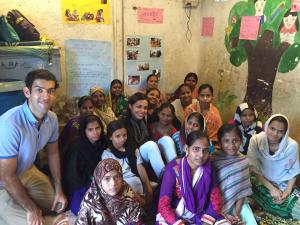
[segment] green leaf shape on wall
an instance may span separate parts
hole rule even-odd
[[[286,73],[295,69],[295,68],[298,64],[300,59],[300,44],[294,44],[290,46],[289,47],[284,53],[279,63],[278,71],[282,73]]]
[[[275,50],[281,45],[280,39],[280,35],[279,30],[285,13],[289,11],[291,6],[291,0],[266,0],[266,4],[264,8],[265,21],[260,27],[258,38],[258,40],[250,41],[246,40],[238,40],[239,36],[241,21],[242,16],[255,16],[255,6],[253,0],[249,0],[247,1],[242,1],[235,4],[232,8],[229,14],[228,21],[228,26],[225,33],[226,33],[224,40],[226,49],[230,54],[230,62],[235,66],[240,66],[243,62],[247,60],[247,54],[244,48],[244,43],[249,42],[254,49],[258,41],[266,30],[271,30],[274,34],[272,45]],[[278,71],[285,73],[292,70],[297,66],[298,62],[298,55],[295,49],[298,49],[298,44],[297,47],[294,46],[287,49],[281,59],[280,65],[278,67]],[[299,27],[294,39],[295,43],[300,43],[300,31]],[[300,18],[300,12],[298,12],[298,22]]]
[[[246,51],[244,47],[238,47],[240,48],[233,49],[230,54],[230,61],[234,66],[238,67],[244,62],[247,60],[247,55]]]
[[[232,104],[235,99],[237,99],[237,96],[233,94],[232,94],[231,90],[225,90],[224,92],[222,91],[219,92],[216,99],[215,104],[217,107],[221,112],[225,110],[228,106]]]

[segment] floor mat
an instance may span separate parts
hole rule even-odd
[[[259,225],[300,225],[300,220],[283,219],[283,218],[269,214],[270,213],[263,212],[259,211],[261,212],[255,212],[255,215],[259,216],[261,219],[259,223]]]

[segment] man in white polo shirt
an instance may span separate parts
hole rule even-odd
[[[0,117],[0,223],[2,225],[8,224],[11,225],[45,225],[44,216],[53,211],[59,213],[63,211],[67,204],[67,201],[61,187],[61,180],[60,163],[57,140],[58,140],[58,121],[55,113],[49,111],[56,97],[56,90],[58,87],[58,83],[54,75],[46,70],[40,69],[28,73],[25,80],[26,86],[23,90],[25,96],[27,100],[24,104],[13,108],[9,110]],[[47,152],[48,162],[52,177],[53,187],[48,177],[39,171],[33,164],[39,150],[45,148]]]

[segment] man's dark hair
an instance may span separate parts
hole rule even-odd
[[[59,86],[59,84],[56,78],[50,71],[43,69],[36,69],[38,70],[34,70],[28,73],[25,79],[25,81],[26,87],[30,89],[30,91],[35,80],[40,79],[49,81],[53,81],[55,84],[55,88],[56,90]]]

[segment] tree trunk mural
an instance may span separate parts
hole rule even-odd
[[[266,30],[261,39],[258,40],[256,47],[252,47],[252,45],[248,42],[244,45],[248,56],[248,75],[247,88],[245,96],[244,101],[248,102],[254,105],[259,112],[265,116],[272,114],[272,98],[273,86],[275,79],[279,62],[282,55],[285,50],[289,47],[289,43],[283,43],[276,49],[272,47],[273,37],[274,35],[272,31]]]
[[[272,103],[273,87],[277,72],[286,73],[294,69],[298,64],[300,57],[300,43],[299,20],[299,12],[293,12],[291,9],[291,0],[249,0],[247,1],[240,1],[233,6],[230,12],[228,20],[228,25],[225,36],[225,45],[230,55],[230,62],[237,67],[248,59],[248,71],[247,86],[244,101],[253,104],[261,116],[266,117],[272,114]],[[241,21],[244,16],[251,17],[259,19],[257,40],[249,39],[240,39],[240,33]]]

